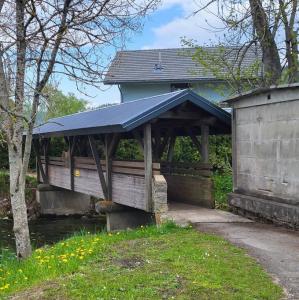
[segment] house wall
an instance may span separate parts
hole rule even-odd
[[[138,83],[139,84],[130,83],[120,85],[121,97],[123,102],[130,101],[161,94],[171,92],[171,83],[144,84]],[[222,83],[215,83],[200,82],[196,83],[192,83],[191,88],[200,95],[209,100],[212,101],[218,102],[226,98],[230,93],[228,86]]]
[[[163,84],[138,84],[131,83],[127,84],[122,84],[120,87],[121,96],[122,102],[132,101],[135,100],[160,94],[162,94],[170,92],[170,84],[165,83]]]
[[[238,101],[234,105],[233,142],[234,193],[229,197],[231,206],[249,211],[271,220],[294,225],[299,225],[299,95],[299,88],[291,90],[277,90],[272,92],[246,98]],[[247,197],[243,195],[254,196]]]

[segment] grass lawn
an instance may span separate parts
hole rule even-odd
[[[0,263],[0,299],[13,295],[12,299],[188,299],[280,299],[283,290],[273,283],[271,279],[254,260],[247,255],[245,251],[237,248],[221,238],[201,233],[191,228],[179,228],[171,224],[165,224],[159,228],[153,227],[141,228],[137,230],[111,234],[102,233],[97,235],[85,234],[78,235],[52,246],[35,250],[34,254],[28,260],[20,262],[4,253]]]

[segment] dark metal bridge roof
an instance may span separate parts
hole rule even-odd
[[[231,117],[229,113],[202,97],[190,90],[182,90],[174,92],[150,97],[114,105],[99,109],[83,112],[52,119],[50,119],[47,123],[35,128],[33,133],[34,137],[41,136],[64,136],[75,135],[96,134],[118,132],[128,132],[141,125],[146,123],[151,120],[158,117],[162,114],[185,102],[190,102],[218,120],[227,128],[231,126]]]

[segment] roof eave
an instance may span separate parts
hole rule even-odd
[[[126,131],[123,126],[124,125],[114,125],[110,126],[104,126],[87,128],[58,131],[49,132],[43,133],[35,133],[33,134],[33,138],[40,138],[56,137],[71,136],[90,135],[94,134],[115,133],[119,133],[124,132]]]
[[[246,92],[234,95],[231,97],[220,102],[225,103],[230,104],[247,97],[257,95],[275,90],[285,89],[290,88],[299,88],[299,83],[293,83],[289,84],[273,85],[272,85],[268,87],[263,87],[250,90]]]
[[[212,81],[217,82],[224,82],[225,80],[213,78],[185,78],[183,79],[166,79],[146,80],[105,80],[103,81],[104,85],[126,84],[129,83],[150,83],[148,84],[155,83],[171,83],[194,82],[208,82]]]

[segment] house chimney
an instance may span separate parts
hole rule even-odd
[[[161,71],[163,70],[162,63],[162,55],[160,51],[158,54],[158,63],[155,64],[154,69],[156,71]]]

